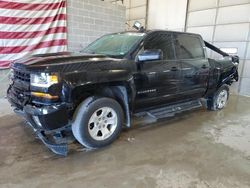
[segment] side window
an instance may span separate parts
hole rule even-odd
[[[145,39],[144,44],[144,50],[157,49],[158,49],[162,50],[163,54],[163,59],[165,60],[169,60],[174,59],[174,51],[173,46],[172,35],[171,33],[161,32],[156,32],[158,33],[153,33],[151,34]]]
[[[194,36],[186,34],[174,34],[174,42],[175,46],[176,56],[178,59],[191,59],[200,58],[204,58],[204,51],[200,40],[199,37]]]

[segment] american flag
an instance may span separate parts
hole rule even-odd
[[[0,0],[0,68],[7,68],[12,61],[23,57],[27,55],[31,55],[36,54],[60,52],[67,50],[66,13],[66,0]]]

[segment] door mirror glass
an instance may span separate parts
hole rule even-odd
[[[143,53],[139,55],[138,56],[138,60],[141,62],[146,61],[161,60],[163,55],[162,50],[158,49],[150,49],[152,50],[147,50],[143,51]]]

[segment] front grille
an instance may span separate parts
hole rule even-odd
[[[15,69],[14,70],[14,74],[13,72],[14,76],[14,79],[16,79],[26,82],[30,82],[30,74],[27,72],[22,71]]]
[[[10,87],[8,91],[8,96],[11,100],[17,107],[22,109],[25,104],[30,101],[30,73],[26,71],[14,68],[13,70],[13,74],[12,78],[13,82]]]

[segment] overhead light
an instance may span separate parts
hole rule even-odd
[[[228,47],[230,48],[225,47],[224,48],[220,48],[220,50],[226,53],[231,54],[237,54],[238,50],[238,48],[234,48]]]
[[[141,31],[145,30],[144,29],[144,28],[140,22],[139,21],[135,21],[133,26],[136,30]]]

